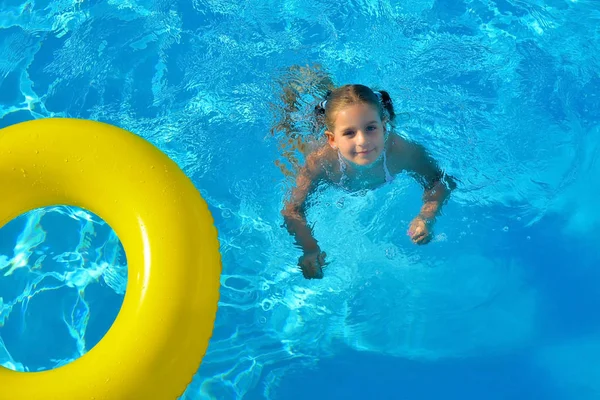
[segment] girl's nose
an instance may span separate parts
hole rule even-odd
[[[356,139],[357,143],[361,144],[366,142],[366,135],[361,131],[359,131],[356,136]]]

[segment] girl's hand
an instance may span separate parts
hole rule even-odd
[[[304,253],[304,255],[299,258],[298,264],[302,270],[303,276],[307,279],[323,279],[323,272],[322,268],[326,265],[325,261],[326,253],[319,250],[312,252]]]
[[[411,223],[408,230],[407,234],[415,244],[421,245],[429,243],[431,239],[430,222],[418,215]]]

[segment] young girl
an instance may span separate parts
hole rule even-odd
[[[423,206],[408,228],[408,234],[414,243],[421,245],[429,242],[434,221],[455,185],[437,166],[421,146],[404,139],[387,129],[387,124],[393,122],[395,115],[391,98],[386,91],[374,91],[363,85],[346,85],[328,92],[324,100],[314,109],[318,120],[324,120],[327,143],[306,156],[305,165],[299,170],[294,187],[282,211],[286,227],[303,251],[298,263],[306,279],[322,278],[326,255],[320,248],[307,223],[305,213],[305,200],[321,181],[338,184],[349,190],[371,188],[392,181],[395,175],[404,171],[413,174],[424,187]]]

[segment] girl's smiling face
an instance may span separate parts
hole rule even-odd
[[[337,149],[344,158],[353,163],[358,165],[365,166],[370,164],[377,160],[384,150],[385,139],[384,138],[384,128],[378,110],[370,105],[363,103],[358,103],[343,108],[335,114],[333,132],[326,131],[328,142],[333,149]]]

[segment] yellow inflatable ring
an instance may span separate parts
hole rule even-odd
[[[40,372],[18,372],[0,367],[0,400],[161,399],[177,399],[184,391],[198,369],[212,333],[217,309],[221,263],[216,229],[207,205],[191,182],[173,161],[144,139],[117,127],[93,121],[57,118],[24,122],[0,130],[0,187],[4,188],[4,195],[0,196],[0,226],[29,210],[46,206],[67,204],[84,208],[103,218],[114,230],[123,244],[128,262],[128,283],[121,310],[111,328],[100,342],[80,358],[62,367]]]

